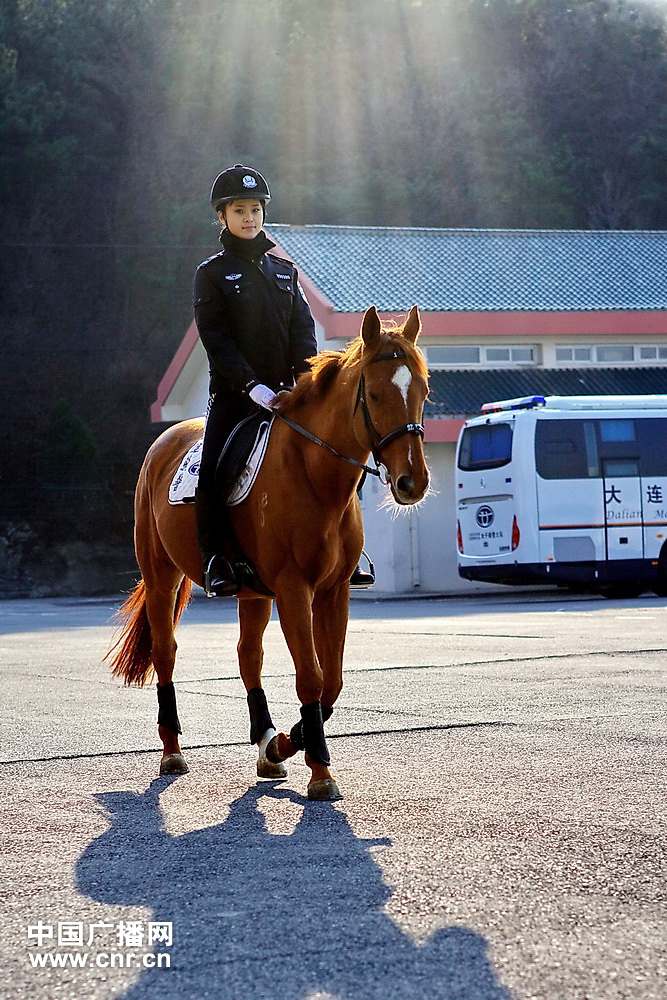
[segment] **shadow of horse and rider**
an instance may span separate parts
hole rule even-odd
[[[77,866],[78,888],[89,897],[107,904],[144,907],[151,911],[150,920],[172,922],[171,968],[146,969],[123,996],[125,1000],[214,997],[218,1000],[304,1000],[317,996],[341,1000],[512,1000],[508,991],[500,985],[487,958],[485,938],[460,925],[438,930],[423,946],[417,945],[382,910],[392,893],[369,849],[391,843],[386,839],[363,839],[355,836],[344,813],[329,802],[314,803],[274,783],[256,784],[233,802],[223,823],[177,836],[167,833],[159,799],[174,778],[162,777],[153,781],[145,793],[111,792],[97,796],[110,815],[111,827],[87,848]],[[285,799],[303,808],[292,834],[270,834],[260,807],[262,799]]]

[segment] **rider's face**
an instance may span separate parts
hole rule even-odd
[[[260,233],[263,227],[264,213],[262,203],[256,199],[238,199],[225,206],[217,212],[221,222],[225,224],[231,234],[242,239],[252,239]]]

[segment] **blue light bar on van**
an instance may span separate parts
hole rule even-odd
[[[546,401],[544,396],[535,395],[518,398],[482,404],[481,411],[482,414],[487,414],[505,411],[528,409],[534,408],[545,405]]]

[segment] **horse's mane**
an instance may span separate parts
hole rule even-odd
[[[395,349],[403,351],[410,369],[427,381],[428,369],[422,352],[403,336],[403,326],[391,330],[383,329],[376,346],[372,351],[367,349],[361,335],[351,342],[344,351],[324,351],[309,360],[310,370],[299,376],[295,387],[281,398],[277,408],[287,415],[304,401],[323,396],[329,391],[339,374],[346,372],[363,372],[378,354]]]

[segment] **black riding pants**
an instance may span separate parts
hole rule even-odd
[[[201,457],[198,488],[203,492],[212,495],[215,491],[216,469],[221,452],[233,428],[255,408],[255,404],[243,393],[223,393],[217,392],[210,397]]]

